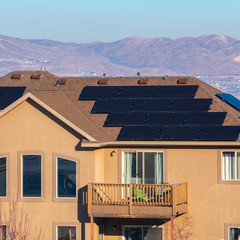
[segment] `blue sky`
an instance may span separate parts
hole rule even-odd
[[[1,0],[0,29],[0,34],[10,36],[31,39],[48,39],[57,40],[65,42],[75,42],[79,43],[99,41],[110,42],[131,36],[140,36],[148,38],[161,37],[177,38],[185,36],[191,36],[195,37],[206,34],[222,34],[231,36],[240,39],[240,0],[134,0],[43,0],[39,1],[29,0]]]

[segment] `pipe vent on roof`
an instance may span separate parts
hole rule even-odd
[[[144,85],[148,84],[148,80],[146,79],[142,79],[138,80],[138,82],[139,85]]]
[[[181,78],[177,80],[177,83],[180,84],[187,84],[188,79],[186,78]]]
[[[23,74],[13,74],[11,77],[11,79],[21,79],[22,75]]]
[[[97,82],[98,84],[99,85],[107,85],[108,81],[108,79],[101,79]]]
[[[41,78],[41,74],[36,74],[38,73],[34,74],[31,76],[31,79],[39,80]]]

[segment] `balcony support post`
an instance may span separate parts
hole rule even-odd
[[[90,219],[91,227],[91,240],[94,240],[94,229],[93,222],[93,218],[91,215]]]
[[[131,183],[129,186],[129,215],[132,215],[132,199],[133,191],[132,190],[133,186]]]

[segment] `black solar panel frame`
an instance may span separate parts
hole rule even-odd
[[[196,141],[198,137],[201,127],[197,126],[167,126],[165,127],[164,127],[158,139],[158,140],[167,141]]]
[[[161,127],[141,127],[123,126],[118,136],[117,141],[131,141],[135,140],[142,141],[154,141],[158,140],[158,136],[160,131],[161,131]]]
[[[159,86],[123,86],[121,90],[121,93],[119,94],[119,98],[132,98],[136,99],[141,98],[155,98],[159,89]]]
[[[200,126],[204,126],[214,125],[219,126],[223,125],[223,123],[226,117],[227,112],[191,112],[190,114],[189,112],[187,119],[186,117],[185,125],[191,126],[195,125]]]
[[[132,108],[131,111],[138,112],[136,111],[147,112],[152,112],[167,111],[169,110],[172,103],[172,99],[136,99]]]
[[[92,109],[91,113],[103,113],[120,112],[126,112],[130,111],[134,101],[131,99],[98,99],[95,103]]]
[[[240,126],[203,126],[201,130],[201,132],[198,139],[200,141],[235,141],[238,139],[240,131]]]
[[[107,118],[104,125],[106,127],[113,127],[130,126],[139,126],[143,125],[144,121],[147,116],[147,113],[141,112],[125,112],[123,113],[110,113]]]
[[[187,114],[182,112],[163,112],[159,113],[149,113],[149,115],[144,125],[148,126],[161,125],[161,126],[168,125],[181,125],[183,124]]]
[[[120,92],[122,87],[120,86],[87,86],[85,87],[84,87],[80,95],[78,100],[95,100],[105,98],[118,98],[118,96]]]
[[[1,91],[0,98],[0,109],[4,109],[5,108],[14,102],[22,96],[26,88],[25,86],[19,86],[21,87],[15,86],[9,86],[7,87],[0,87],[0,93]]]
[[[160,86],[159,92],[158,93],[156,97],[157,98],[194,98],[195,95],[198,89],[198,85],[179,86],[172,85],[170,87],[169,85],[167,86]]]
[[[212,102],[212,99],[200,99],[194,98],[196,99],[174,99],[171,109],[171,111],[208,111]]]

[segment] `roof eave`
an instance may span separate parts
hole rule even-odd
[[[236,141],[195,141],[197,142],[191,141],[112,141],[110,142],[82,142],[81,146],[85,148],[94,148],[115,147],[165,147],[175,147],[173,146],[180,147],[220,147],[218,146],[225,147],[240,147],[240,142]]]

